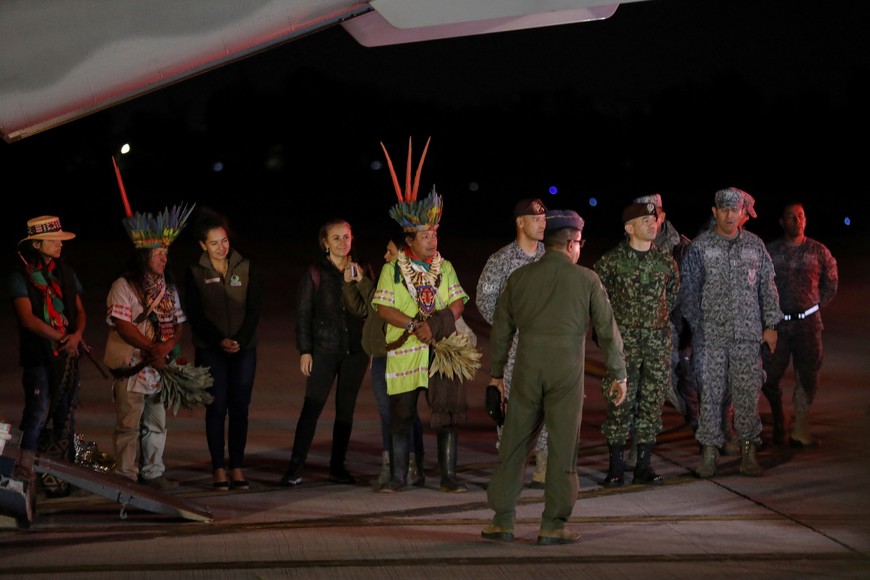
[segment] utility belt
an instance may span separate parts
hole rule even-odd
[[[802,312],[791,314],[785,314],[782,320],[788,321],[797,320],[801,320],[817,312],[820,308],[818,304],[817,304]]]

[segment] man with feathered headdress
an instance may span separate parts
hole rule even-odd
[[[460,284],[452,264],[437,252],[438,235],[437,231],[442,212],[442,199],[433,188],[424,200],[417,200],[421,169],[428,147],[428,140],[421,157],[413,184],[411,180],[411,149],[410,141],[404,194],[388,154],[384,148],[398,200],[389,215],[403,227],[407,247],[400,251],[396,259],[383,267],[372,303],[387,324],[387,389],[390,396],[392,479],[380,488],[386,493],[406,488],[409,456],[409,435],[420,391],[426,388],[431,411],[431,425],[438,430],[438,457],[441,474],[440,491],[463,492],[468,488],[455,479],[457,443],[455,427],[466,419],[466,394],[463,382],[472,377],[479,365],[479,355],[468,343],[467,335],[456,333],[456,324],[469,297]],[[422,457],[417,457],[418,467],[422,470]]]
[[[175,206],[155,215],[150,213],[131,213],[119,172],[118,178],[126,213],[123,224],[136,250],[122,275],[114,281],[107,297],[107,322],[110,330],[103,360],[115,378],[113,388],[116,419],[113,440],[117,474],[161,490],[173,488],[178,483],[164,478],[163,454],[166,442],[166,413],[161,372],[177,352],[186,316],[182,310],[177,287],[167,275],[168,249],[184,227],[193,207]]]

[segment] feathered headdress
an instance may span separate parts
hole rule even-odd
[[[184,203],[166,208],[156,215],[149,213],[132,212],[119,169],[113,155],[113,163],[126,215],[122,222],[132,242],[137,249],[161,247],[168,247],[174,242],[185,226],[196,204],[187,207]]]
[[[431,138],[428,138],[419,162],[413,184],[411,180],[412,150],[411,138],[409,138],[408,156],[406,169],[405,192],[402,191],[393,164],[384,144],[381,142],[386,158],[398,199],[398,203],[390,209],[389,215],[402,226],[405,232],[412,232],[433,229],[437,228],[442,213],[443,199],[436,193],[434,185],[426,198],[422,200],[417,200],[422,168]]]

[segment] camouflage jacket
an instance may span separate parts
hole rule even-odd
[[[760,341],[764,328],[774,328],[782,318],[771,258],[762,240],[756,235],[741,229],[734,239],[725,239],[711,229],[698,235],[689,246],[681,266],[681,284],[679,306],[697,340],[724,342],[735,340]]]
[[[488,323],[492,324],[498,298],[510,274],[520,267],[539,260],[543,255],[545,251],[543,243],[538,242],[535,256],[528,256],[521,248],[516,239],[491,255],[488,259],[477,283],[475,305],[482,316]]]
[[[815,240],[808,238],[801,244],[796,246],[788,244],[785,239],[781,238],[768,244],[767,248],[771,256],[776,274],[776,283],[783,312],[792,314],[802,312],[817,304],[824,308],[833,300],[838,288],[838,274],[837,263],[826,246]]]
[[[605,253],[594,265],[594,269],[599,276],[607,291],[618,324],[621,330],[629,328],[667,329],[670,311],[676,306],[680,284],[679,272],[675,261],[670,254],[653,247],[648,252],[637,252],[630,247],[626,240]]]

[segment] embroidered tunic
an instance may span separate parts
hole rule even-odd
[[[388,353],[386,374],[388,394],[394,395],[412,391],[419,387],[429,387],[429,345],[423,343],[412,334],[401,347]],[[421,311],[417,300],[412,296],[404,278],[400,273],[396,282],[396,272],[400,260],[408,258],[402,254],[400,258],[384,265],[382,269],[372,303],[375,309],[380,305],[391,307],[413,318]],[[458,299],[465,303],[470,299],[460,284],[454,268],[449,261],[440,259],[440,255],[436,253],[433,263],[440,261],[440,284],[436,287],[422,287],[416,291],[422,301],[432,301],[432,312],[442,310]],[[386,343],[396,341],[403,333],[405,329],[386,324]],[[411,263],[411,267],[422,270],[419,266]]]

